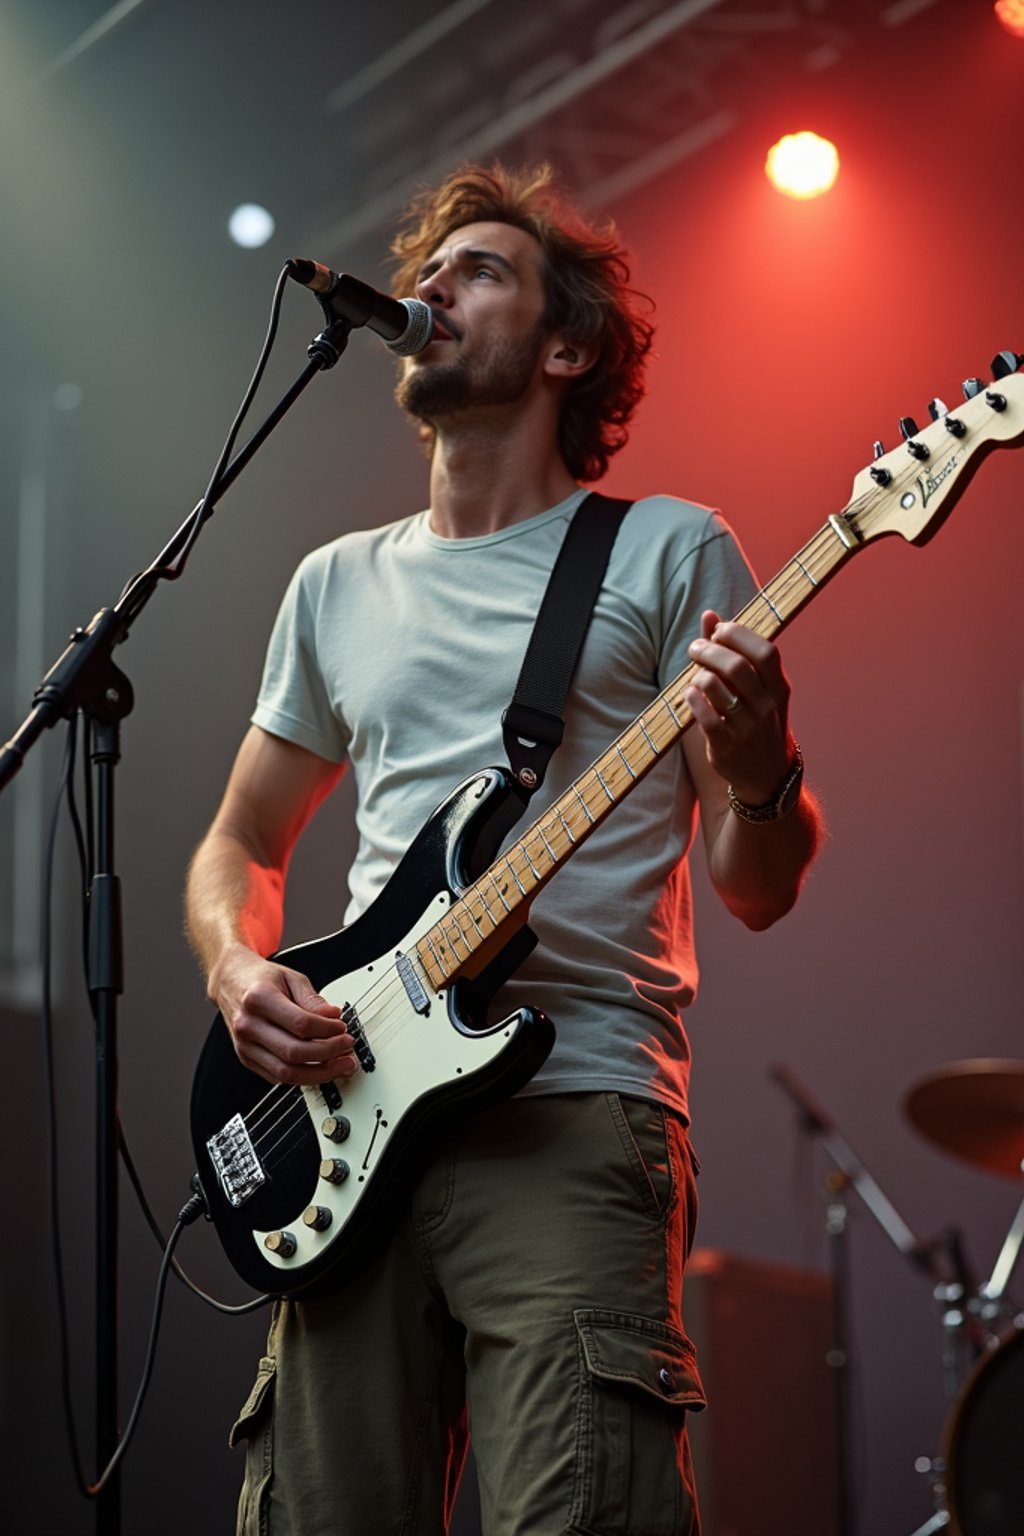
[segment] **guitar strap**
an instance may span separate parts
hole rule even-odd
[[[580,504],[570,524],[551,573],[526,652],[513,697],[502,718],[504,744],[515,779],[527,801],[542,785],[551,757],[563,739],[565,703],[618,529],[632,502],[591,492]]]

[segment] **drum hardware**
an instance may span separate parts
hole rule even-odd
[[[1019,1536],[1024,1529],[1024,1468],[1019,1451],[1024,1441],[1024,1314],[1015,1314],[1007,1293],[1024,1241],[1024,1201],[1020,1203],[988,1280],[976,1287],[961,1273],[954,1288],[960,1296],[935,1294],[944,1312],[946,1342],[956,1338],[958,1325],[982,1341],[968,1370],[955,1374],[950,1360],[946,1388],[954,1388],[943,1434],[943,1456],[932,1461],[922,1458],[917,1467],[931,1477],[939,1508],[936,1516],[912,1536],[948,1530],[951,1536]],[[943,1150],[984,1171],[1019,1180],[1024,1170],[1024,1063],[986,1058],[950,1063],[923,1080],[905,1095],[904,1108],[913,1126]]]
[[[930,1241],[917,1238],[822,1108],[788,1066],[774,1066],[769,1073],[797,1106],[801,1131],[819,1138],[838,1171],[826,1177],[825,1223],[836,1302],[834,1342],[828,1361],[835,1370],[841,1536],[852,1536],[854,1525],[849,1477],[847,1352],[845,1318],[847,1287],[847,1192],[852,1187],[901,1254],[931,1279],[941,1322],[944,1384],[951,1425],[943,1457],[919,1457],[914,1466],[931,1482],[936,1511],[912,1536],[931,1536],[946,1530],[953,1536],[1023,1536],[1024,1505],[1011,1504],[1010,1524],[973,1524],[968,1510],[975,1488],[980,1499],[1019,1496],[1012,1485],[1022,1474],[983,1468],[986,1436],[971,1432],[968,1451],[959,1449],[968,1432],[960,1427],[971,1407],[971,1421],[988,1422],[978,1403],[994,1400],[996,1392],[995,1358],[1012,1343],[1021,1346],[1012,1363],[1024,1366],[1024,1317],[1017,1319],[1014,1339],[1002,1336],[1013,1313],[1005,1294],[1024,1239],[1024,1201],[1019,1209],[988,1281],[978,1285],[966,1258],[961,1232],[952,1225]],[[1024,1149],[1024,1064],[988,1061],[962,1064],[934,1075],[908,1096],[908,1111],[916,1126],[955,1154],[991,1172],[1019,1177]],[[1024,1428],[1014,1423],[1013,1448],[1024,1443]],[[1008,1373],[1002,1365],[998,1371],[1001,1399]],[[1018,1418],[1024,1410],[1024,1391],[1016,1398]]]
[[[936,1256],[947,1244],[946,1238],[923,1242],[905,1222],[828,1115],[787,1065],[774,1065],[768,1073],[797,1107],[799,1130],[818,1139],[836,1167],[825,1178],[825,1225],[835,1306],[833,1340],[827,1361],[834,1373],[837,1438],[839,1525],[840,1536],[853,1536],[856,1528],[851,1472],[847,1299],[849,1286],[846,1242],[848,1231],[847,1193],[852,1187],[898,1250],[918,1269],[931,1276],[936,1285],[953,1286],[955,1275],[941,1273]],[[948,1311],[962,1320],[963,1310],[959,1297],[954,1308],[951,1298]]]

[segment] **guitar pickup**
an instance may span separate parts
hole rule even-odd
[[[342,1008],[341,1017],[347,1031],[353,1039],[356,1057],[364,1072],[368,1073],[375,1070],[376,1060],[356,1010],[351,1004],[345,1004]]]
[[[246,1126],[240,1114],[236,1114],[223,1128],[207,1141],[207,1149],[222,1190],[229,1203],[237,1209],[266,1182],[266,1176],[256,1154]]]
[[[410,1002],[415,1012],[426,1016],[430,1010],[430,1003],[428,995],[417,974],[412,960],[407,954],[398,953],[396,957],[396,969],[405,989]]]

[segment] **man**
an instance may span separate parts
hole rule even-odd
[[[623,801],[532,905],[539,947],[498,996],[495,1018],[528,1001],[545,1010],[559,1032],[552,1055],[525,1091],[494,1111],[466,1118],[430,1155],[386,1246],[329,1296],[278,1304],[261,1373],[234,1435],[249,1442],[238,1530],[245,1536],[443,1532],[465,1453],[467,1397],[487,1536],[574,1531],[632,1536],[689,1536],[699,1530],[685,1434],[685,1411],[703,1403],[695,1362],[681,1325],[682,1267],[696,1224],[695,1163],[687,1137],[688,1051],[680,1017],[696,986],[685,857],[698,807],[712,882],[730,910],[752,929],[766,927],[791,908],[818,842],[818,818],[788,721],[788,686],[774,646],[728,619],[752,595],[751,579],[724,524],[702,508],[658,496],[635,504],[620,527],[567,708],[567,731],[534,809],[552,801],[693,658],[699,665],[686,697],[698,727]],[[500,716],[511,695],[540,600],[568,522],[625,437],[652,336],[613,233],[591,229],[557,199],[548,170],[514,173],[466,169],[417,201],[397,242],[399,294],[414,292],[435,311],[435,339],[402,367],[397,400],[420,423],[430,451],[430,508],[379,530],[345,536],[302,562],[275,626],[258,706],[216,818],[191,867],[188,929],[242,1062],[271,1083],[341,1082],[360,1070],[341,1017],[301,975],[265,959],[280,943],[286,867],[297,839],[350,760],[357,777],[360,847],[350,877],[349,919],[370,905],[428,813],[464,776],[501,759]]]

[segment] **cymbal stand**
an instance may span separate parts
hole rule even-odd
[[[1024,1243],[1024,1202],[1022,1200],[1001,1249],[991,1277],[975,1290],[964,1277],[956,1283],[936,1286],[936,1298],[948,1302],[943,1316],[947,1397],[952,1400],[958,1396],[963,1377],[963,1338],[968,1337],[974,1345],[976,1354],[980,1353],[986,1339],[991,1343],[996,1338],[999,1321],[1014,1310],[1006,1297],[1006,1291]],[[921,1470],[931,1476],[936,1499],[940,1506],[945,1506],[944,1465],[941,1459],[930,1460],[922,1458]],[[932,1536],[948,1527],[951,1519],[948,1508],[940,1507],[934,1517],[914,1532],[911,1536]]]
[[[995,1319],[1004,1310],[1006,1289],[1010,1281],[1024,1241],[1024,1201],[1021,1202],[998,1256],[992,1275],[980,1288],[983,1321]]]
[[[854,1536],[850,1476],[848,1359],[845,1322],[847,1279],[847,1264],[844,1249],[847,1231],[845,1192],[850,1187],[854,1188],[871,1214],[903,1256],[933,1279],[936,1296],[944,1303],[944,1364],[953,1354],[953,1340],[962,1336],[966,1319],[965,1294],[959,1275],[955,1282],[940,1273],[935,1254],[943,1248],[949,1253],[959,1243],[956,1234],[945,1234],[938,1241],[924,1242],[914,1234],[820,1105],[789,1067],[775,1064],[769,1073],[795,1104],[800,1113],[800,1128],[818,1137],[839,1172],[826,1178],[826,1231],[830,1244],[830,1265],[834,1286],[834,1337],[827,1361],[834,1371],[837,1430],[837,1454],[840,1536]],[[941,1513],[912,1536],[928,1536],[946,1526],[949,1515]]]

